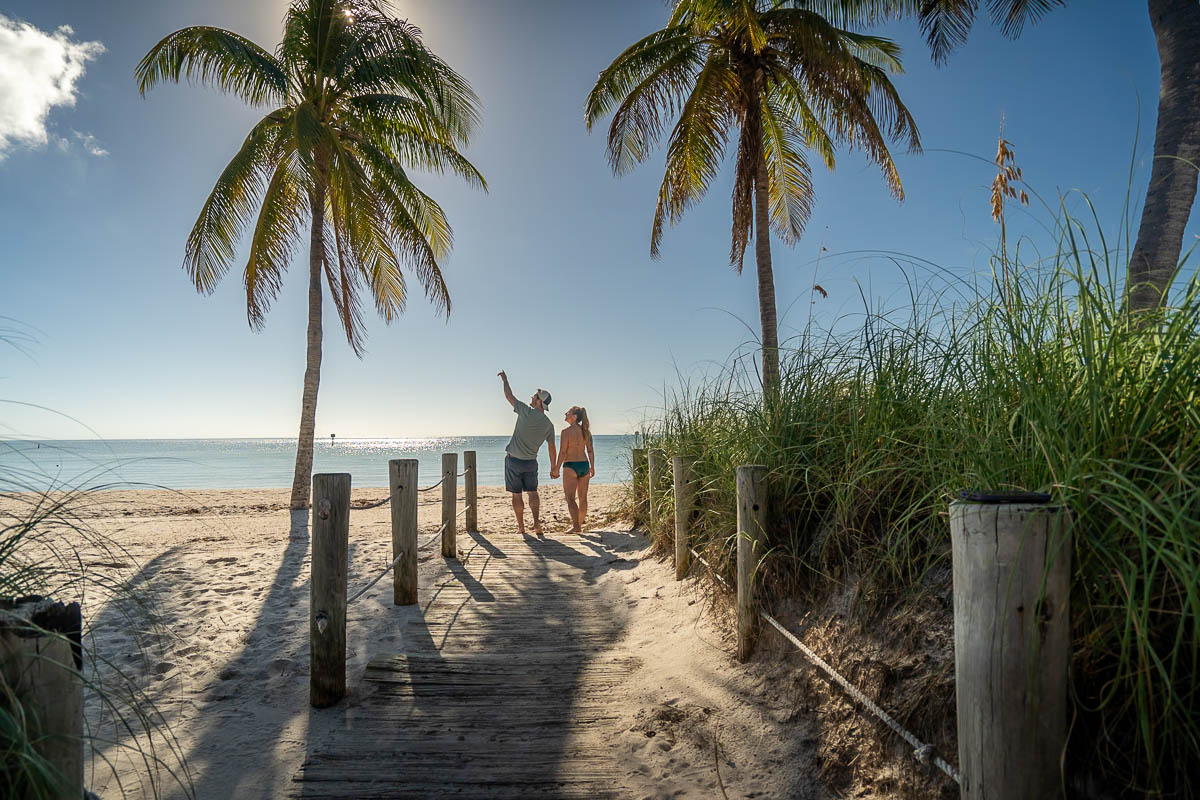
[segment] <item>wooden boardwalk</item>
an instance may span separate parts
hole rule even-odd
[[[620,633],[616,615],[593,584],[596,574],[631,563],[600,544],[600,536],[556,534],[544,539],[459,534],[461,562],[449,561],[449,573],[434,585],[421,587],[419,605],[403,616],[403,652],[376,655],[366,669],[367,696],[344,710],[345,727],[329,741],[315,744],[295,779],[293,797],[334,799],[472,797],[495,798],[617,798],[623,775],[605,745],[621,726],[605,703],[629,672],[638,668],[636,658],[611,654],[609,646]]]

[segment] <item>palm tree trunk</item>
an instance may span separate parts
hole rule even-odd
[[[761,149],[758,155],[754,187],[755,197],[755,218],[756,258],[762,344],[762,371],[764,395],[764,403],[778,396],[780,380],[776,302],[770,244],[768,180],[765,153]]]
[[[1127,293],[1128,307],[1134,311],[1153,309],[1162,304],[1176,272],[1184,233],[1197,190],[1198,169],[1200,165],[1200,94],[1200,9],[1195,0],[1148,0],[1150,18],[1155,34],[1161,68],[1160,96],[1152,170],[1136,242],[1131,255]]]
[[[309,507],[315,430],[315,421],[322,357],[322,270],[325,199],[323,187],[319,187],[310,195],[311,223],[309,266],[309,309],[307,333],[307,364],[304,378],[299,433],[297,445],[295,469],[290,505],[293,510]]]

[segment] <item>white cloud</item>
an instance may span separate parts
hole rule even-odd
[[[0,160],[15,145],[38,147],[47,144],[50,138],[46,127],[47,115],[56,106],[74,106],[77,81],[83,76],[86,62],[105,52],[102,43],[73,41],[74,30],[64,24],[51,34],[27,23],[14,21],[0,13]],[[106,154],[90,135],[76,133],[84,148],[94,155]]]
[[[93,156],[102,157],[109,155],[108,151],[102,148],[94,136],[90,134],[77,131],[72,131],[75,137],[86,151]]]

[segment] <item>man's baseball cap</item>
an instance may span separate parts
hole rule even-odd
[[[551,402],[551,394],[547,391],[543,389],[538,389],[536,393],[542,403],[544,407],[548,407]]]

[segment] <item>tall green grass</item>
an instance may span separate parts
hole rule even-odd
[[[144,659],[156,638],[165,638],[166,632],[158,629],[146,587],[129,583],[135,561],[115,540],[86,522],[95,512],[96,492],[121,487],[103,482],[111,470],[102,465],[74,479],[61,481],[44,474],[9,443],[0,442],[0,599],[37,595],[65,602],[81,602],[85,608],[113,608],[132,631],[141,632],[135,637]],[[90,634],[85,610],[83,638],[83,678],[85,698],[93,711],[85,716],[84,746],[90,748],[92,763],[85,774],[92,779],[107,768],[117,775],[118,765],[105,760],[104,752],[110,749],[142,766],[148,793],[155,798],[170,793],[186,797],[194,796],[185,756],[168,723],[144,691],[142,678],[113,662]],[[0,797],[30,799],[57,796],[58,773],[38,750],[37,708],[27,708],[22,696],[0,679]],[[118,791],[123,795],[128,791],[117,776]]]
[[[1085,773],[1134,796],[1193,797],[1200,794],[1193,782],[1200,757],[1200,282],[1186,274],[1163,314],[1131,322],[1123,312],[1120,288],[1126,249],[1107,245],[1093,216],[1086,224],[1062,210],[1054,226],[1050,252],[1031,261],[1016,252],[1005,265],[1012,281],[1008,293],[998,277],[976,284],[948,279],[937,291],[927,284],[899,315],[867,312],[861,327],[850,333],[823,332],[812,326],[790,345],[780,401],[765,412],[753,374],[735,368],[698,386],[684,386],[669,397],[661,418],[649,426],[648,445],[697,454],[702,490],[698,537],[715,567],[731,578],[735,523],[735,467],[750,462],[769,466],[771,501],[768,555],[761,568],[766,600],[797,595],[815,601],[853,580],[859,584],[857,612],[861,618],[883,620],[944,590],[950,560],[947,503],[961,488],[1045,490],[1069,506],[1075,523],[1072,602],[1074,719],[1068,757],[1068,775],[1077,786]]]

